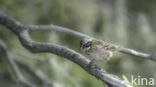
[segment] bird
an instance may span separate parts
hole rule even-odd
[[[90,62],[93,62],[94,60],[106,62],[111,59],[112,55],[113,57],[113,52],[117,50],[118,48],[118,46],[110,44],[111,43],[107,43],[103,41],[92,38],[83,38],[85,39],[81,39],[80,44],[80,49],[88,55],[94,59]]]

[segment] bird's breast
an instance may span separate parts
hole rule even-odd
[[[101,60],[101,55],[98,51],[94,51],[90,53],[89,53],[91,57],[92,57],[97,60]]]
[[[112,56],[113,55],[111,51],[101,50],[95,50],[97,51],[93,51],[89,53],[90,56],[97,60],[109,60]]]

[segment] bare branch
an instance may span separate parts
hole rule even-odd
[[[120,79],[117,77],[110,74],[106,72],[101,68],[94,64],[91,64],[90,66],[90,60],[89,60],[80,54],[68,48],[62,46],[56,45],[45,43],[36,42],[31,39],[29,33],[30,27],[25,26],[21,24],[15,20],[3,14],[0,14],[0,23],[6,27],[10,30],[12,31],[17,35],[23,46],[32,52],[38,53],[43,52],[48,53],[52,53],[57,55],[62,56],[62,57],[72,61],[73,62],[77,64],[85,70],[90,74],[103,81],[113,85],[113,86],[118,87],[131,87],[125,81]]]
[[[59,26],[52,24],[48,25],[41,25],[35,26],[37,25],[31,25],[29,26],[29,30],[30,32],[39,31],[52,30],[53,30],[67,34],[73,36],[80,38],[92,38],[90,36],[83,34],[79,32],[74,31],[71,29]]]
[[[40,80],[38,81],[42,83],[41,84],[47,87],[53,87],[53,85],[52,80],[47,77],[40,69],[38,69],[30,64],[28,64],[24,62],[17,60],[16,61],[17,65],[18,65],[23,69],[24,69],[33,75],[33,77],[34,77],[38,80]]]
[[[24,69],[28,71],[34,76],[38,79],[36,80],[38,80],[44,84],[42,85],[47,85],[48,87],[52,87],[52,80],[47,77],[43,72],[29,64],[25,63],[15,59],[11,53],[2,40],[0,40],[0,48],[1,48],[3,53],[5,54],[6,58],[6,59],[8,62],[8,63],[10,66],[14,75],[16,76],[17,80],[17,82],[19,82],[23,84],[24,86],[29,87],[38,87],[36,86],[28,81],[29,80],[26,80],[20,71],[19,67],[18,66],[18,65]]]
[[[11,68],[12,71],[15,76],[15,81],[18,83],[20,83],[26,87],[37,87],[35,85],[26,80],[20,71],[17,65],[14,60],[12,55],[9,51],[5,44],[4,45],[3,41],[0,40],[0,48],[1,52],[3,52],[6,57],[6,59],[8,63]]]
[[[126,48],[119,48],[119,51],[123,53],[128,54],[134,56],[136,56],[138,58],[147,59],[151,60],[156,61],[156,56],[153,52],[153,54],[149,54],[141,52],[136,51],[132,49]]]
[[[39,31],[37,30],[41,31],[50,30],[54,30],[60,32],[61,32],[74,36],[81,38],[93,38],[93,37],[80,33],[76,31],[74,31],[70,29],[62,27],[55,25],[52,24],[48,25],[30,25],[29,28],[30,28],[29,31],[34,32],[35,31]],[[156,61],[156,54],[155,53],[151,54],[149,54],[137,51],[132,49],[121,47],[120,46],[118,51],[122,53],[130,55],[135,56],[138,58],[143,59],[147,59],[151,60]],[[118,45],[113,45],[116,46]]]

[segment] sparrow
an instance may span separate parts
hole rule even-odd
[[[92,38],[83,38],[85,39],[81,39],[80,44],[80,49],[90,56],[91,57],[94,59],[91,61],[95,60],[104,61],[105,62],[109,60],[111,60],[109,59],[113,56],[113,52],[117,50],[118,46],[110,44],[111,43],[107,43],[103,41]]]

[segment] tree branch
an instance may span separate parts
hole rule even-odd
[[[132,49],[126,48],[121,47],[120,49],[119,47],[119,52],[127,54],[134,56],[138,57],[136,58],[146,59],[154,61],[156,61],[156,54],[155,53],[149,54],[141,52],[136,51]]]
[[[18,61],[20,60],[15,60],[18,66],[19,66],[23,69],[25,70],[38,80],[40,83],[41,87],[44,86],[49,87],[53,87],[53,82],[52,84],[53,81],[46,76],[48,75],[46,75],[39,69],[38,69],[35,67],[31,65],[24,62]]]
[[[66,28],[62,27],[52,24],[48,25],[29,25],[29,31],[31,32],[38,31],[53,30],[67,34],[70,34],[68,35],[79,37],[80,39],[83,38],[93,38],[93,37],[86,35],[82,33],[80,33],[76,31],[74,31],[71,29]],[[141,52],[131,49],[118,46],[119,48],[119,50],[118,51],[122,53],[134,56],[141,59],[147,59],[151,60],[156,61],[156,53],[149,54]],[[116,46],[118,45],[113,45]]]
[[[90,65],[90,60],[89,60],[80,54],[68,48],[61,46],[52,44],[36,42],[31,39],[29,33],[30,27],[24,26],[24,25],[9,17],[1,13],[0,14],[0,24],[1,24],[6,27],[10,30],[14,32],[18,37],[22,45],[30,51],[36,53],[44,52],[47,53],[52,53],[63,57],[77,64],[85,70],[90,74],[103,81],[113,85],[113,86],[118,87],[130,87],[128,83],[123,80],[122,80],[117,77],[110,74],[106,72],[101,68],[94,64]],[[91,66],[88,66],[89,65]]]
[[[6,46],[3,42],[4,41],[0,40],[0,49],[2,53],[3,53],[6,58],[7,61],[9,65],[9,68],[10,66],[13,74],[14,74],[15,80],[16,82],[21,84],[26,87],[37,87],[35,85],[26,80],[20,71],[16,63],[15,62],[15,61],[12,55]]]
[[[42,31],[48,30],[52,30],[60,32],[73,36],[80,38],[83,38],[81,39],[86,38],[93,38],[89,36],[79,32],[74,31],[71,29],[59,26],[52,24],[48,25],[29,25],[29,32]]]
[[[20,61],[14,58],[13,57],[13,56],[10,51],[6,46],[2,40],[0,40],[0,48],[6,57],[6,59],[8,63],[11,68],[13,73],[17,79],[17,82],[19,82],[23,84],[24,86],[29,87],[38,87],[33,84],[29,82],[27,81],[29,80],[26,80],[20,71],[19,67],[18,66],[18,65],[24,69],[29,72],[35,77],[37,77],[35,78],[44,84],[42,85],[45,85],[49,87],[52,87],[52,80],[47,77],[43,72],[33,66],[31,66],[31,65]]]

